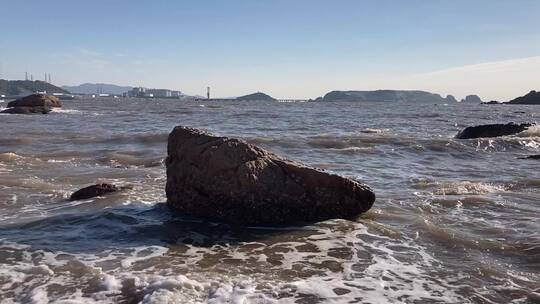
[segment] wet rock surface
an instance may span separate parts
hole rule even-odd
[[[251,225],[255,224],[276,225],[317,221],[336,218],[352,218],[370,209],[375,200],[375,194],[369,187],[354,180],[321,171],[280,157],[258,147],[237,139],[214,136],[199,130],[179,126],[173,130],[168,139],[167,177],[166,192],[168,205],[181,213],[207,219],[227,222],[237,225]]]
[[[69,200],[71,201],[87,199],[104,195],[120,191],[122,189],[112,184],[103,183],[89,186],[76,191],[71,195]]]
[[[46,114],[50,112],[52,107],[62,107],[60,100],[56,97],[43,94],[34,94],[12,101],[7,104],[7,109],[1,112],[0,113],[11,114]]]
[[[7,105],[8,108],[17,107],[62,107],[60,100],[56,97],[48,95],[42,94],[34,94],[9,102]]]
[[[509,123],[507,124],[495,124],[483,125],[468,127],[463,130],[456,135],[456,139],[464,139],[485,138],[512,135],[522,132],[526,130],[534,124],[528,123],[517,124],[515,123]]]

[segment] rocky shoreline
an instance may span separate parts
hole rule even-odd
[[[332,174],[285,159],[261,148],[238,139],[215,136],[200,130],[179,126],[170,133],[168,139],[168,155],[166,160],[167,178],[166,189],[167,203],[173,209],[181,213],[210,220],[221,221],[237,225],[286,225],[295,223],[319,221],[336,218],[353,218],[370,209],[375,200],[375,194],[371,188],[352,179]],[[534,123],[508,123],[472,126],[464,129],[455,136],[456,139],[470,139],[498,137],[518,134],[537,124]],[[0,113],[19,114],[48,113],[54,107],[63,107],[57,97],[40,94],[34,94],[8,103],[8,108]],[[126,188],[109,184],[97,184],[82,189],[72,194],[70,200],[86,199],[111,194]],[[529,155],[525,159],[538,159],[539,155]]]

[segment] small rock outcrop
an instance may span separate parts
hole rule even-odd
[[[540,92],[536,92],[535,90],[531,91],[527,94],[523,96],[519,97],[516,98],[508,102],[508,104],[528,104],[532,105],[532,104],[536,105],[540,105]]]
[[[236,100],[243,101],[275,101],[276,99],[264,93],[258,92],[256,93],[255,93],[239,97],[236,98]]]
[[[540,160],[540,154],[536,154],[538,155],[531,155],[524,158],[526,159],[531,159]]]
[[[481,104],[482,102],[482,101],[479,96],[475,95],[469,95],[462,99],[461,102],[466,103],[472,103]]]
[[[119,191],[122,189],[112,184],[103,183],[89,186],[76,191],[71,195],[69,200],[72,201],[87,199],[104,195]]]
[[[56,97],[43,94],[34,94],[12,101],[7,104],[7,109],[1,112],[0,113],[15,114],[33,114],[37,113],[46,114],[50,112],[52,107],[62,107],[60,100]]]
[[[483,102],[482,104],[488,105],[497,104],[501,104],[501,102],[493,100],[492,100],[488,102]]]
[[[456,139],[463,139],[486,138],[504,136],[516,134],[524,131],[534,124],[527,123],[519,124],[511,123],[506,124],[493,124],[468,127],[463,130],[456,135]]]
[[[178,126],[170,133],[168,141],[167,174],[166,192],[168,205],[173,209],[187,215],[239,225],[283,225],[304,222],[310,222],[338,218],[352,218],[370,209],[375,200],[375,194],[369,187],[351,179],[328,173],[284,159],[256,146],[237,139],[214,136],[199,130]]]

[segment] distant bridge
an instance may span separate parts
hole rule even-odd
[[[200,102],[208,101],[215,102],[220,102],[243,101],[249,101],[247,100],[239,100],[235,98],[209,98],[211,99],[205,98],[198,98],[194,100]],[[305,99],[294,99],[290,98],[292,99],[277,99],[274,101],[281,102],[306,102],[309,100]],[[252,101],[256,101],[258,100],[254,100]]]
[[[310,100],[304,99],[277,99],[278,102],[306,102]]]

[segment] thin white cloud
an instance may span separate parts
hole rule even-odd
[[[403,80],[403,84],[431,90],[447,94],[453,94],[459,96],[463,96],[469,94],[477,94],[486,99],[494,99],[505,101],[524,94],[533,89],[540,90],[540,56],[529,57],[468,65],[420,74],[414,75],[407,77]]]

